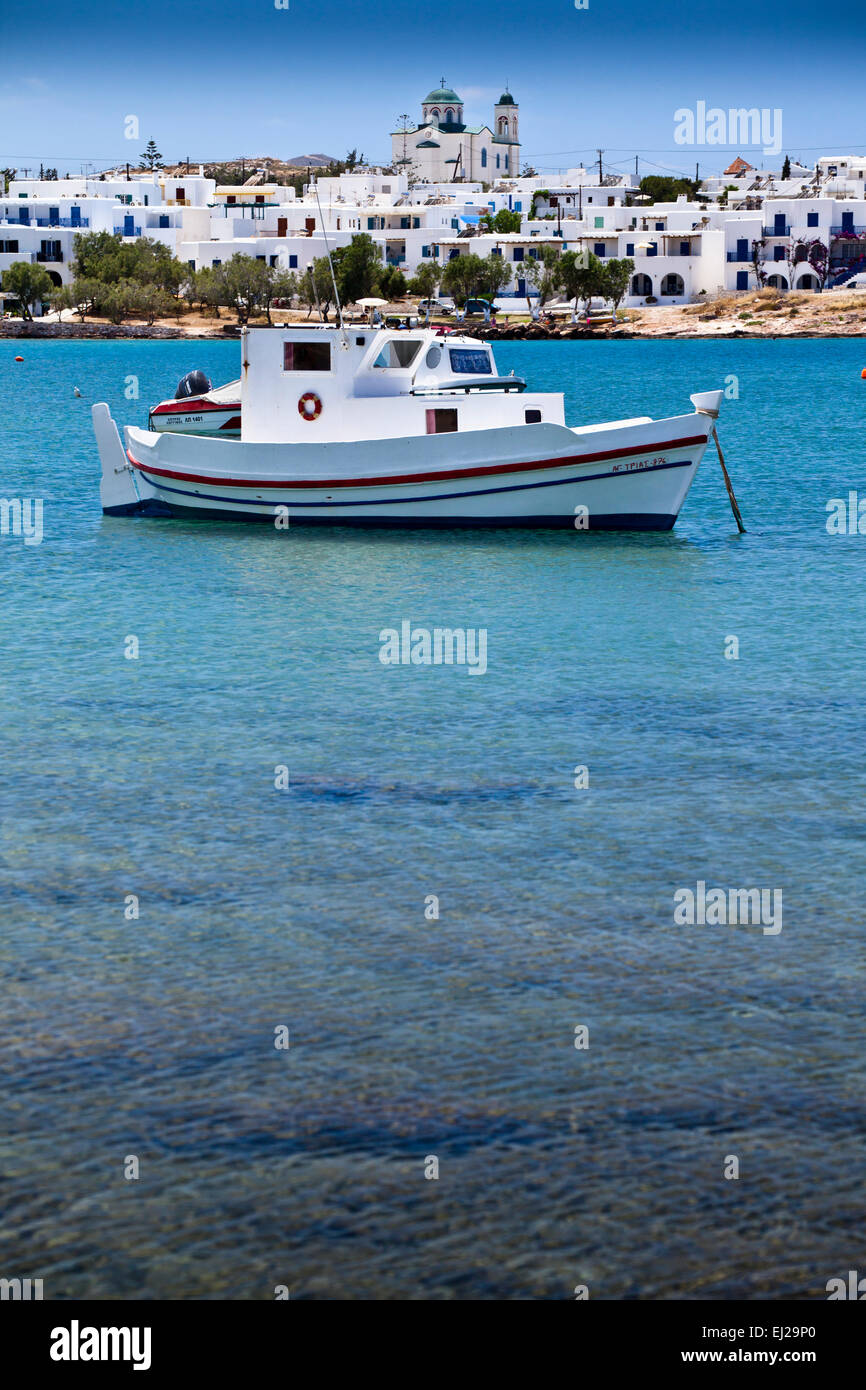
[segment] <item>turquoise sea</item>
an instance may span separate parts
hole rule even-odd
[[[271,1299],[280,1284],[296,1299],[571,1299],[581,1283],[593,1299],[824,1299],[827,1279],[866,1267],[864,992],[866,536],[828,535],[826,502],[866,486],[866,339],[848,340],[499,344],[498,365],[566,395],[569,423],[689,410],[688,393],[738,380],[718,425],[748,533],[737,536],[715,455],[708,453],[674,532],[664,534],[295,530],[101,517],[89,403],[106,399],[119,421],[136,422],[194,366],[221,382],[239,374],[237,342],[0,342],[0,496],[44,498],[43,544],[0,535],[2,626],[0,1275],[43,1278],[45,1299]],[[379,631],[412,625],[487,628],[488,668],[382,666]],[[676,925],[673,894],[695,884],[781,890],[784,927]],[[141,399],[123,399],[134,374]]]

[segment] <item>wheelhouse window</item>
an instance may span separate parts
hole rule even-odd
[[[326,342],[285,342],[284,347],[284,370],[288,372],[326,372],[331,370],[331,351],[330,344]]]
[[[449,350],[451,370],[456,374],[480,375],[491,374],[490,353],[471,349],[453,348]]]
[[[410,367],[422,345],[422,340],[400,338],[387,341],[372,365],[376,368],[382,368],[389,369]]]
[[[458,410],[453,408],[431,408],[426,410],[426,434],[434,434],[458,431]]]
[[[540,423],[542,420],[542,413],[540,409],[534,408],[526,408],[524,413],[525,415],[525,421],[527,424]]]

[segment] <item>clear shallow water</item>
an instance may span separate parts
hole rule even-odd
[[[726,402],[719,429],[749,534],[737,537],[717,463],[708,453],[674,533],[660,535],[296,531],[101,517],[89,402],[105,398],[119,420],[138,420],[194,365],[221,381],[237,375],[237,343],[0,343],[0,495],[45,497],[44,544],[0,537],[3,609],[1,866],[0,1273],[44,1278],[46,1297],[270,1298],[281,1283],[297,1298],[568,1298],[581,1281],[594,1297],[823,1297],[827,1278],[866,1265],[863,901],[866,538],[826,535],[826,500],[866,486],[866,341],[499,345],[497,363],[567,396],[569,422],[688,410],[688,394],[739,376],[740,400]],[[412,624],[487,627],[489,670],[382,667],[380,628]],[[673,892],[696,883],[783,890],[783,931],[673,925]],[[141,401],[123,401],[127,374],[140,376]],[[740,1156],[741,1179],[723,1180],[725,1155]],[[140,1157],[140,1181],[123,1180],[125,1155]],[[573,789],[574,765],[589,765],[590,789]],[[440,896],[440,920],[424,920],[425,895]],[[140,920],[123,919],[127,893],[140,896]],[[291,768],[290,790],[274,790],[275,765]],[[273,1049],[277,1025],[291,1028],[290,1051]],[[574,1050],[573,1030],[589,1025],[590,1051]],[[440,1180],[424,1180],[426,1154],[440,1158]],[[723,659],[726,635],[739,636],[740,660]],[[125,635],[139,636],[140,659],[124,660]]]

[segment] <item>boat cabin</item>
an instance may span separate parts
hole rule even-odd
[[[523,379],[498,374],[491,345],[464,335],[438,336],[432,329],[399,330],[321,326],[246,330],[242,342],[242,440],[249,442],[340,442],[475,430],[540,423],[565,424],[562,394],[526,393]]]

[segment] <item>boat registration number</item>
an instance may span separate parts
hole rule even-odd
[[[653,458],[637,460],[613,465],[613,473],[632,471],[657,467],[664,465],[667,461],[665,456],[658,456]]]

